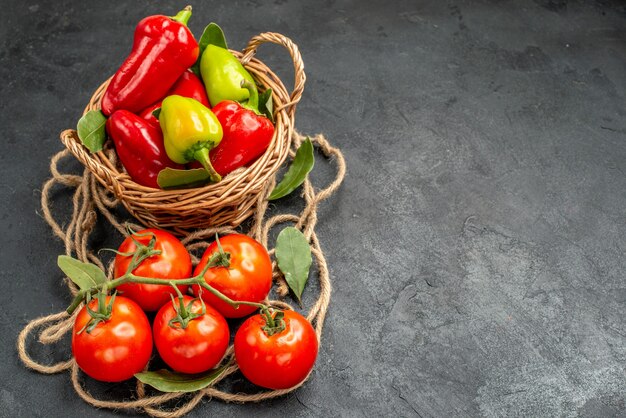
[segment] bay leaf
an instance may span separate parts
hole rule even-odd
[[[183,170],[166,167],[166,168],[160,171],[157,177],[157,184],[163,189],[190,188],[205,184],[208,182],[210,177],[207,171],[203,168],[191,169]]]
[[[196,62],[191,68],[196,75],[200,76],[200,64],[202,55],[204,51],[208,45],[215,45],[225,49],[228,49],[224,34],[221,28],[217,24],[212,22],[208,24],[205,28],[201,37],[198,43],[199,47],[199,53],[198,58]]]
[[[272,89],[270,88],[265,91],[259,95],[258,101],[259,105],[259,111],[274,123],[273,105]]]
[[[305,286],[308,280],[309,272],[312,261],[311,249],[307,240],[302,232],[294,227],[286,227],[278,235],[275,248],[275,254],[279,268],[284,275],[287,283],[298,299],[299,302]]]
[[[313,167],[314,165],[314,159],[313,146],[311,140],[307,137],[300,146],[296,152],[296,154],[288,170],[281,181],[273,190],[267,200],[275,200],[285,196],[291,193],[305,181],[306,177]]]
[[[106,138],[105,126],[107,119],[100,110],[92,110],[83,115],[78,122],[77,129],[78,136],[84,146],[88,148],[92,152],[96,152],[101,151]]]
[[[226,365],[201,374],[186,374],[174,372],[164,369],[153,371],[142,372],[135,374],[136,378],[145,384],[149,385],[162,392],[193,392],[204,388],[212,384],[228,366]]]
[[[86,290],[100,285],[107,280],[105,273],[97,266],[91,263],[85,263],[69,256],[61,255],[58,259],[57,263],[60,269],[82,290]]]

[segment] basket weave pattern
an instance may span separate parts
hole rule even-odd
[[[288,38],[280,34],[268,32],[253,37],[243,52],[231,51],[252,75],[260,86],[261,91],[271,88],[273,92],[275,124],[274,136],[266,152],[250,166],[236,170],[225,177],[218,183],[196,188],[180,190],[162,190],[145,187],[134,182],[118,162],[110,140],[106,143],[105,148],[97,153],[92,153],[82,145],[75,130],[66,130],[61,133],[61,141],[80,162],[92,172],[99,182],[117,198],[133,216],[146,226],[168,229],[175,233],[184,234],[192,230],[222,225],[237,226],[252,214],[255,206],[270,177],[275,174],[289,153],[294,126],[295,108],[302,95],[305,81],[304,66],[298,47]],[[295,74],[293,92],[289,94],[280,79],[263,63],[254,57],[258,46],[267,42],[281,45],[287,49],[293,61]],[[96,90],[84,111],[99,110],[101,99],[109,83],[110,78]]]

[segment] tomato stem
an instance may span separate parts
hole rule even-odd
[[[216,267],[220,267],[229,268],[230,264],[231,253],[225,252],[222,246],[217,233],[215,235],[215,240],[218,248],[217,252],[212,254],[208,264],[212,264]]]
[[[281,332],[285,329],[286,325],[283,319],[284,315],[284,311],[278,311],[272,316],[272,310],[266,308],[261,310],[263,311],[262,315],[266,321],[266,325],[262,329],[268,337]]]
[[[106,285],[103,285],[102,289],[97,292],[97,311],[92,310],[89,306],[91,299],[91,295],[89,292],[86,297],[86,309],[90,319],[80,331],[79,329],[78,334],[85,330],[89,333],[101,322],[107,321],[110,319],[116,295],[116,293],[113,293],[107,306],[106,302],[107,290]]]
[[[107,313],[106,300],[107,290],[106,286],[103,286],[102,291],[97,293],[98,307],[98,313],[102,315],[106,315]]]
[[[236,309],[241,305],[252,306],[256,307],[262,310],[267,308],[267,306],[261,303],[245,301],[236,301],[230,298],[219,291],[205,282],[203,278],[200,282],[194,283],[198,285],[207,290],[221,300],[225,302],[231,306]]]
[[[168,325],[173,328],[177,328],[184,329],[188,326],[189,322],[206,314],[206,306],[201,298],[193,298],[186,307],[184,303],[184,298],[181,292],[172,280],[168,283],[173,286],[178,296],[178,307],[176,306],[176,302],[173,295],[170,294],[172,305],[177,315],[168,322]],[[193,303],[199,299],[202,307],[200,314],[193,312]]]
[[[129,226],[127,226],[132,240],[135,244],[136,248],[132,254],[132,258],[129,264],[127,269],[126,274],[128,274],[135,270],[143,261],[155,255],[161,254],[161,250],[155,250],[156,242],[156,236],[154,233],[150,232],[142,234],[135,233]],[[143,237],[146,236],[152,237],[147,245],[141,243],[134,237]]]

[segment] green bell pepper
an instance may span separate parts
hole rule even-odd
[[[253,78],[234,55],[226,49],[216,45],[209,44],[202,54],[200,64],[200,70],[207,92],[212,107],[225,100],[231,100],[244,103],[249,99],[250,95],[248,88],[242,87],[242,80],[248,81],[256,91],[257,88]],[[258,108],[252,109],[258,113]]]

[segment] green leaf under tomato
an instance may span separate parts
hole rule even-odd
[[[272,89],[270,88],[265,91],[259,95],[258,104],[259,102],[259,111],[274,123],[273,106]]]
[[[313,167],[314,165],[314,159],[313,146],[311,141],[308,137],[300,146],[297,151],[294,159],[290,167],[278,185],[274,189],[268,198],[268,200],[276,200],[289,194],[302,184]]]
[[[186,374],[178,373],[163,369],[163,370],[142,372],[135,374],[136,378],[145,384],[149,385],[162,392],[193,392],[204,388],[212,384],[229,365],[226,365],[202,374]]]
[[[92,110],[83,115],[78,122],[77,127],[77,131],[79,138],[84,146],[88,148],[92,152],[97,152],[102,150],[106,138],[105,125],[107,119],[101,111],[97,110]]]
[[[217,24],[213,22],[206,26],[200,39],[198,44],[199,46],[199,54],[198,58],[196,62],[191,68],[196,75],[200,76],[200,64],[202,55],[204,51],[208,45],[215,45],[223,48],[228,49],[224,34],[221,28]]]
[[[280,232],[278,236],[275,248],[275,254],[278,266],[283,273],[290,288],[294,292],[299,302],[309,275],[309,271],[312,261],[311,250],[308,242],[302,232],[293,227],[287,227]]]
[[[204,168],[181,170],[167,167],[159,172],[157,179],[158,185],[163,189],[190,188],[205,184],[209,181],[210,177],[209,173]]]
[[[97,266],[91,263],[85,263],[66,255],[60,255],[57,263],[60,269],[82,290],[86,290],[100,285],[107,280],[105,273]]]

